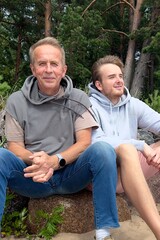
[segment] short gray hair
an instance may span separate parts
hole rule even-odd
[[[42,39],[41,39],[31,46],[29,50],[30,62],[30,63],[34,63],[34,50],[39,46],[46,45],[50,45],[54,47],[55,47],[61,51],[62,57],[62,62],[65,66],[65,53],[64,49],[56,38],[52,37],[46,37]]]

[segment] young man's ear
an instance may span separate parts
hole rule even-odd
[[[95,83],[96,88],[100,91],[102,90],[102,85],[100,81],[96,80]]]

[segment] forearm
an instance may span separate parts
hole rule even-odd
[[[84,144],[86,145],[81,144],[77,144],[77,143],[73,145],[66,150],[62,152],[59,152],[64,159],[66,160],[66,164],[69,164],[76,160],[81,154],[90,144]],[[49,156],[47,161],[50,167],[54,170],[58,170],[60,166],[59,167],[59,162],[58,158],[55,153],[54,155],[50,156]],[[38,152],[37,154],[39,154]]]
[[[68,165],[69,164],[71,163],[75,160],[82,154],[80,153],[83,153],[90,144],[91,143],[84,144],[76,143],[70,147],[66,150],[62,152],[61,153],[61,154],[65,159]]]
[[[66,164],[70,164],[71,163],[79,157],[87,148],[91,143],[91,129],[86,129],[81,131],[80,130],[77,134],[76,132],[76,143],[75,143],[67,149],[65,151],[59,152],[66,161]],[[53,159],[55,156],[56,155],[53,155]]]
[[[14,153],[16,156],[23,160],[26,164],[30,165],[31,163],[31,161],[29,157],[32,155],[32,152],[31,152],[23,147],[23,146],[17,143],[13,142],[8,142],[7,145],[7,149]]]
[[[154,143],[151,145],[150,145],[153,149],[159,147],[160,149],[160,141],[158,141]]]

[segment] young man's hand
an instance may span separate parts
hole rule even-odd
[[[159,169],[160,169],[160,147],[156,148],[153,148],[148,145],[145,142],[144,149],[143,153],[146,158],[146,160],[148,164],[153,166]]]

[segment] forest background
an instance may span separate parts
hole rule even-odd
[[[160,0],[59,0],[0,0],[0,51],[1,55],[0,60],[0,110],[4,108],[6,100],[11,93],[21,88],[27,76],[31,75],[31,71],[29,67],[29,57],[28,53],[30,46],[38,40],[47,36],[55,36],[62,44],[66,53],[66,62],[68,66],[68,74],[72,79],[75,87],[80,88],[87,91],[87,86],[90,81],[91,73],[91,67],[96,60],[108,54],[118,55],[125,64],[124,75],[125,85],[129,88],[131,95],[140,98],[160,113],[160,11]],[[3,220],[3,230],[7,233],[22,234],[26,231],[26,227],[23,223],[26,217],[26,212],[24,208],[21,212],[13,211],[13,214],[8,214],[7,210]],[[0,147],[7,139],[0,138]]]
[[[46,36],[53,36],[59,39],[65,49],[66,55],[66,62],[68,66],[68,74],[72,79],[75,87],[85,90],[90,81],[92,64],[99,58],[110,53],[119,56],[125,64],[124,78],[125,84],[129,89],[132,95],[139,98],[145,99],[156,91],[159,96],[160,82],[160,0],[72,0],[68,1],[58,0],[15,0],[11,1],[5,0],[0,0],[0,50],[1,54],[0,63],[0,89],[1,107],[3,107],[3,101],[14,91],[20,89],[27,76],[31,75],[28,52],[30,46],[38,40]]]

